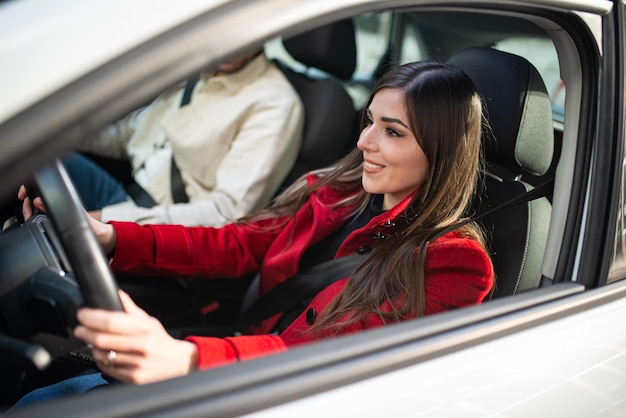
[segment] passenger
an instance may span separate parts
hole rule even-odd
[[[194,86],[189,104],[181,107],[185,86],[179,86],[161,95],[150,104],[106,128],[79,146],[81,150],[98,156],[130,161],[134,182],[130,198],[122,184],[90,160],[77,153],[63,160],[87,210],[93,217],[106,222],[112,220],[146,223],[169,223],[219,226],[265,207],[274,195],[294,164],[301,143],[304,114],[303,106],[297,93],[278,68],[267,59],[262,49],[239,56],[220,65],[217,72],[203,74]],[[171,181],[172,155],[180,174],[180,182]],[[176,197],[172,190],[180,184]]]
[[[177,225],[142,225],[114,222],[107,224],[90,221],[105,252],[113,254],[112,267],[115,272],[149,276],[173,274],[195,277],[237,277],[259,271],[261,294],[307,268],[336,257],[372,250],[351,275],[321,290],[302,313],[277,335],[271,334],[280,318],[272,317],[249,329],[249,334],[224,338],[192,336],[182,340],[172,338],[155,318],[149,316],[124,293],[120,293],[126,313],[84,308],[78,311],[75,336],[93,347],[93,356],[103,374],[123,383],[143,384],[287,350],[293,346],[478,303],[488,296],[494,282],[493,268],[478,226],[470,222],[436,238],[437,233],[464,218],[479,178],[482,117],[481,101],[469,76],[444,63],[426,62],[406,64],[391,71],[380,80],[365,108],[357,149],[332,167],[312,172],[288,189],[266,210],[221,228],[187,228]],[[78,377],[31,393],[21,402],[30,403],[64,393],[79,393],[108,382],[97,373]],[[27,219],[32,211],[28,199],[24,203],[24,214]],[[20,189],[20,198],[25,198],[25,190]],[[34,205],[43,210],[37,198]]]

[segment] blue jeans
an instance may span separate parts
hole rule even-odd
[[[54,384],[49,386],[37,389],[27,394],[15,403],[6,413],[14,409],[60,398],[66,396],[80,394],[101,386],[110,384],[103,378],[101,373],[97,372],[80,375]]]
[[[123,186],[120,182],[90,159],[78,153],[71,153],[62,159],[64,165],[82,201],[84,208],[88,211],[103,209],[103,207],[122,202],[127,200],[127,194]]]

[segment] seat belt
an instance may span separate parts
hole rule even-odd
[[[138,207],[151,208],[157,205],[156,201],[133,178],[125,187],[126,192],[133,200]],[[185,191],[180,171],[174,160],[174,156],[172,154],[171,163],[171,169],[170,176],[172,196],[174,203],[185,203],[189,201]],[[199,78],[195,76],[188,79],[182,97],[180,107],[187,105],[190,101],[193,90]]]
[[[522,203],[526,203],[547,195],[549,191],[553,190],[554,184],[554,180],[552,179],[532,189],[520,194],[473,217],[468,218],[462,221],[445,228],[430,238],[427,242],[428,243],[450,232],[455,229],[472,222],[477,221],[484,217],[493,213]]]
[[[368,256],[354,254],[326,261],[315,266],[305,272],[297,274],[275,286],[259,297],[246,308],[233,327],[237,331],[241,331],[252,325],[256,324],[279,313],[283,313],[294,308],[302,301],[312,298],[324,289],[335,282],[350,275],[357,265],[363,261]],[[547,195],[554,185],[554,180],[550,180],[532,189],[491,208],[475,216],[449,226],[440,231],[427,241],[426,245],[438,238],[466,224],[477,221],[490,214],[519,204],[528,202]],[[250,289],[258,289],[259,276],[258,274],[250,285]]]
[[[130,196],[137,206],[145,208],[149,208],[153,207],[157,204],[152,197],[133,179],[129,183],[124,186],[126,193]]]
[[[348,276],[354,269],[366,256],[355,253],[350,255],[326,261],[314,266],[306,272],[298,274],[282,282],[269,290],[256,300],[246,309],[241,317],[236,321],[234,329],[239,331],[281,312],[285,312],[293,308],[303,300],[313,296],[333,283]],[[259,276],[257,275],[254,280],[258,282]]]
[[[176,162],[172,151],[170,179],[172,197],[174,202],[175,203],[187,203],[189,199],[186,193],[180,170],[176,163]],[[180,105],[181,108],[189,104],[193,90],[199,79],[198,75],[188,79],[184,90]]]

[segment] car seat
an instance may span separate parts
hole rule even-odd
[[[544,83],[536,68],[522,57],[493,49],[473,47],[455,54],[447,62],[467,73],[473,80],[483,99],[484,109],[489,126],[483,131],[487,169],[484,189],[477,198],[474,206],[477,212],[493,207],[534,188],[522,179],[526,174],[541,176],[548,171],[553,158],[554,138],[551,102]],[[515,294],[522,291],[539,287],[541,276],[541,266],[545,249],[551,212],[551,203],[545,196],[532,201],[501,210],[487,216],[481,220],[490,244],[496,277],[495,297]]]
[[[297,61],[305,66],[305,71],[298,71],[279,60],[274,60],[301,97],[305,111],[305,118],[302,144],[294,166],[284,181],[282,189],[307,172],[327,165],[342,157],[349,145],[353,140],[356,117],[353,101],[341,82],[350,79],[356,67],[356,47],[355,32],[352,20],[348,19],[332,23],[283,40],[283,44],[287,52]]]

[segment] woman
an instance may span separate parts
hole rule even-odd
[[[470,78],[459,70],[442,63],[407,63],[382,77],[366,106],[357,149],[333,167],[313,172],[293,185],[269,209],[222,228],[187,228],[177,225],[140,225],[129,223],[91,224],[107,254],[114,251],[112,266],[115,272],[154,276],[239,277],[259,270],[261,294],[300,271],[326,260],[358,252],[370,252],[350,276],[327,287],[314,298],[306,309],[278,335],[271,334],[281,315],[275,315],[249,330],[251,335],[223,338],[207,337],[171,338],[159,322],[138,308],[125,293],[120,293],[127,312],[111,312],[87,308],[79,310],[75,336],[93,346],[93,355],[103,373],[119,381],[139,384],[183,375],[197,368],[204,369],[286,350],[290,346],[482,302],[493,286],[493,270],[477,225],[467,224],[437,238],[436,234],[464,217],[478,180],[482,121],[481,101]],[[75,378],[70,391],[80,391],[106,382],[97,375]],[[30,215],[30,203],[25,201],[25,218]],[[59,394],[54,386],[46,393]]]

